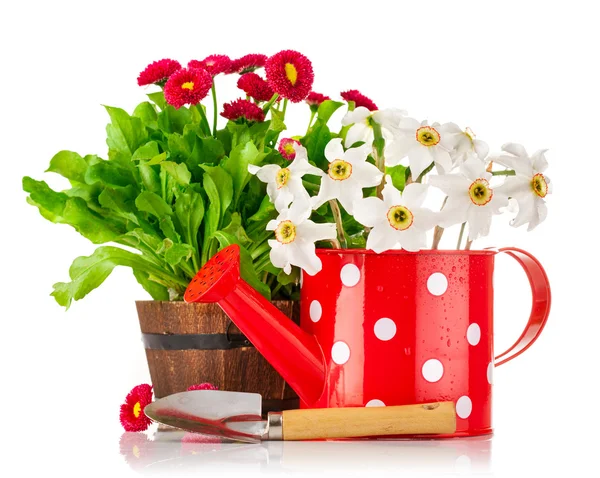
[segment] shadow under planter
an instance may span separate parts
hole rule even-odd
[[[159,398],[186,390],[190,385],[209,382],[215,385],[221,390],[260,393],[263,398],[263,412],[298,408],[298,396],[239,330],[217,304],[211,304],[157,301],[137,301],[136,305],[152,383],[155,397]],[[299,324],[299,303],[294,301],[273,301],[274,305]]]

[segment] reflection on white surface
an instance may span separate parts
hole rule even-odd
[[[141,433],[124,433],[121,438],[120,449],[131,469],[144,474],[198,472],[216,469],[233,472],[316,472],[339,471],[364,472],[376,470],[396,473],[404,471],[489,474],[492,436],[458,439],[436,440],[370,440],[348,441],[266,442],[259,444],[225,443],[199,435],[174,430],[170,431],[156,431],[148,435]]]

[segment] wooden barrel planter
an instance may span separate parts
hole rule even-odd
[[[239,330],[217,304],[210,304],[157,301],[137,301],[136,305],[151,379],[156,399],[185,390],[191,385],[207,382],[214,384],[221,390],[260,393],[263,398],[263,412],[297,408],[299,403],[297,395]],[[274,301],[273,304],[299,324],[299,303],[292,301]]]

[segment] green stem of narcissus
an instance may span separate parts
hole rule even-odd
[[[268,102],[264,105],[262,109],[265,114],[269,111],[271,107],[277,100],[279,96],[279,94],[275,93],[274,94]]]
[[[494,171],[490,173],[494,176],[502,176],[500,175],[508,176],[512,176],[516,175],[516,172],[513,170],[505,170],[501,171]]]
[[[213,126],[212,133],[214,138],[216,138],[217,127],[218,113],[216,89],[215,84],[213,78],[213,83],[211,88],[213,104]]]
[[[374,135],[373,146],[373,154],[375,161],[376,165],[381,172],[385,175],[385,159],[384,155],[385,141],[382,134],[381,125],[377,123],[371,119],[371,124],[373,131]],[[377,197],[382,198],[382,192],[384,185],[384,180],[382,179],[381,183],[377,186],[376,191]]]
[[[460,247],[462,240],[466,224],[466,222],[462,223],[458,239],[457,244],[457,250],[460,250]]]
[[[343,225],[340,209],[336,199],[329,200],[329,202],[336,225],[337,230],[339,238],[340,238],[341,248],[346,249],[348,243],[346,234]]]

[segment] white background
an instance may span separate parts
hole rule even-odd
[[[53,282],[67,280],[69,264],[78,255],[89,255],[95,248],[69,227],[48,223],[26,201],[19,182],[24,174],[61,186],[60,178],[42,174],[52,156],[61,149],[106,155],[104,127],[109,120],[101,104],[120,106],[130,111],[146,97],[136,83],[137,74],[151,61],[169,56],[183,62],[217,52],[237,57],[250,52],[274,53],[285,48],[299,49],[312,60],[316,75],[314,89],[335,97],[340,90],[358,88],[383,107],[399,106],[418,118],[470,126],[496,152],[503,142],[521,142],[531,151],[546,147],[555,193],[548,199],[549,219],[532,233],[509,228],[507,215],[494,222],[491,238],[477,242],[476,247],[513,245],[531,251],[545,266],[553,287],[553,311],[540,341],[515,361],[495,370],[494,435],[492,442],[366,445],[335,449],[326,444],[297,448],[251,450],[240,458],[212,451],[185,461],[174,459],[147,468],[174,472],[302,474],[316,472],[351,474],[359,472],[449,474],[462,471],[501,477],[596,469],[598,417],[597,408],[600,264],[598,251],[599,77],[597,48],[600,42],[595,2],[372,1],[234,2],[145,2],[106,1],[98,2],[6,2],[0,7],[1,81],[1,287],[2,301],[1,392],[3,428],[0,468],[10,469],[15,476],[41,474],[125,476],[134,472],[119,453],[118,407],[131,386],[149,381],[133,300],[147,298],[129,270],[116,270],[103,286],[65,313],[49,295]],[[509,345],[526,322],[528,296],[526,279],[507,259],[499,258],[495,280],[497,351]],[[288,123],[294,135],[305,131],[306,107],[291,106]],[[234,78],[220,79],[221,98],[234,99]]]

